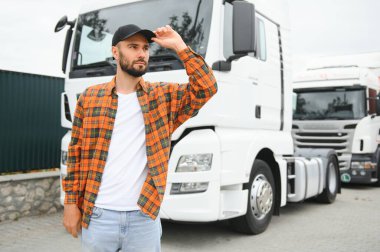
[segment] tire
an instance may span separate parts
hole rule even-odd
[[[256,160],[253,165],[250,177],[249,183],[244,186],[244,189],[249,189],[248,198],[247,211],[245,215],[230,220],[230,223],[233,229],[242,233],[254,235],[264,232],[268,226],[271,220],[273,214],[275,202],[275,187],[273,175],[269,166],[267,163],[261,160]],[[257,197],[257,195],[261,195],[261,197]]]
[[[378,160],[377,167],[377,180],[378,178],[377,182],[373,183],[373,186],[378,187],[380,187],[380,158],[378,158],[379,162]]]
[[[380,187],[380,151],[378,148],[377,151],[377,177],[378,181],[372,184],[376,187]]]
[[[339,178],[339,169],[337,160],[334,156],[330,156],[327,164],[326,175],[326,186],[320,195],[317,196],[316,200],[319,202],[329,204],[333,203],[335,200],[338,192],[340,176]]]

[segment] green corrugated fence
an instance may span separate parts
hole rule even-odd
[[[66,131],[60,124],[60,96],[64,89],[64,79],[60,78],[0,70],[0,173],[56,168],[60,166],[60,151],[61,139]]]

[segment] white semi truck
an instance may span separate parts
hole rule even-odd
[[[109,81],[116,72],[110,48],[112,35],[119,26],[130,23],[150,29],[169,24],[181,34],[187,44],[204,57],[213,70],[218,84],[218,93],[202,108],[200,112],[177,129],[172,136],[167,186],[160,214],[162,219],[192,222],[206,222],[229,219],[231,224],[236,230],[251,234],[261,233],[267,228],[273,214],[278,215],[281,207],[290,202],[299,202],[309,198],[316,198],[323,202],[332,203],[340,189],[339,172],[336,153],[331,149],[310,149],[295,153],[291,134],[292,124],[292,95],[289,47],[289,25],[284,1],[268,0],[246,1],[196,0],[179,1],[173,0],[146,1],[105,1],[84,6],[76,20],[69,22],[65,16],[57,23],[56,32],[69,25],[63,57],[62,69],[66,74],[65,91],[62,95],[62,126],[69,130],[62,140],[61,177],[66,176],[67,152],[71,134],[71,123],[78,96],[87,86]],[[153,44],[150,53],[149,71],[143,78],[150,81],[187,82],[187,75],[176,55]]]
[[[371,54],[364,55],[325,57],[310,63],[311,68],[300,72],[295,75],[293,87],[296,96],[293,117],[293,137],[296,148],[334,148],[338,155],[341,181],[347,183],[371,183],[380,185],[380,174],[379,170],[380,160],[380,123],[379,94],[380,86],[378,70],[380,65],[366,64],[365,59],[371,60]]]

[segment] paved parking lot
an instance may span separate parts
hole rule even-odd
[[[257,236],[249,236],[236,233],[230,230],[226,223],[186,224],[163,222],[162,252],[189,251],[215,251],[263,251],[268,252],[272,251],[323,252],[335,251],[354,252],[380,252],[380,188],[361,186],[350,186],[343,189],[342,194],[338,196],[337,201],[331,205],[324,205],[311,201],[288,205],[282,209],[280,217],[273,217],[272,222],[266,232]],[[0,252],[51,251],[57,252],[80,251],[80,240],[69,237],[61,224],[62,212],[53,215],[23,218],[15,222],[0,223]]]

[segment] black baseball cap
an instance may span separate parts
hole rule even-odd
[[[143,29],[133,24],[127,24],[129,25],[125,25],[118,28],[114,34],[112,41],[112,46],[114,46],[119,42],[124,40],[138,33],[139,33],[145,37],[148,41],[150,43],[152,43],[152,37],[155,37],[155,35],[151,30]]]

